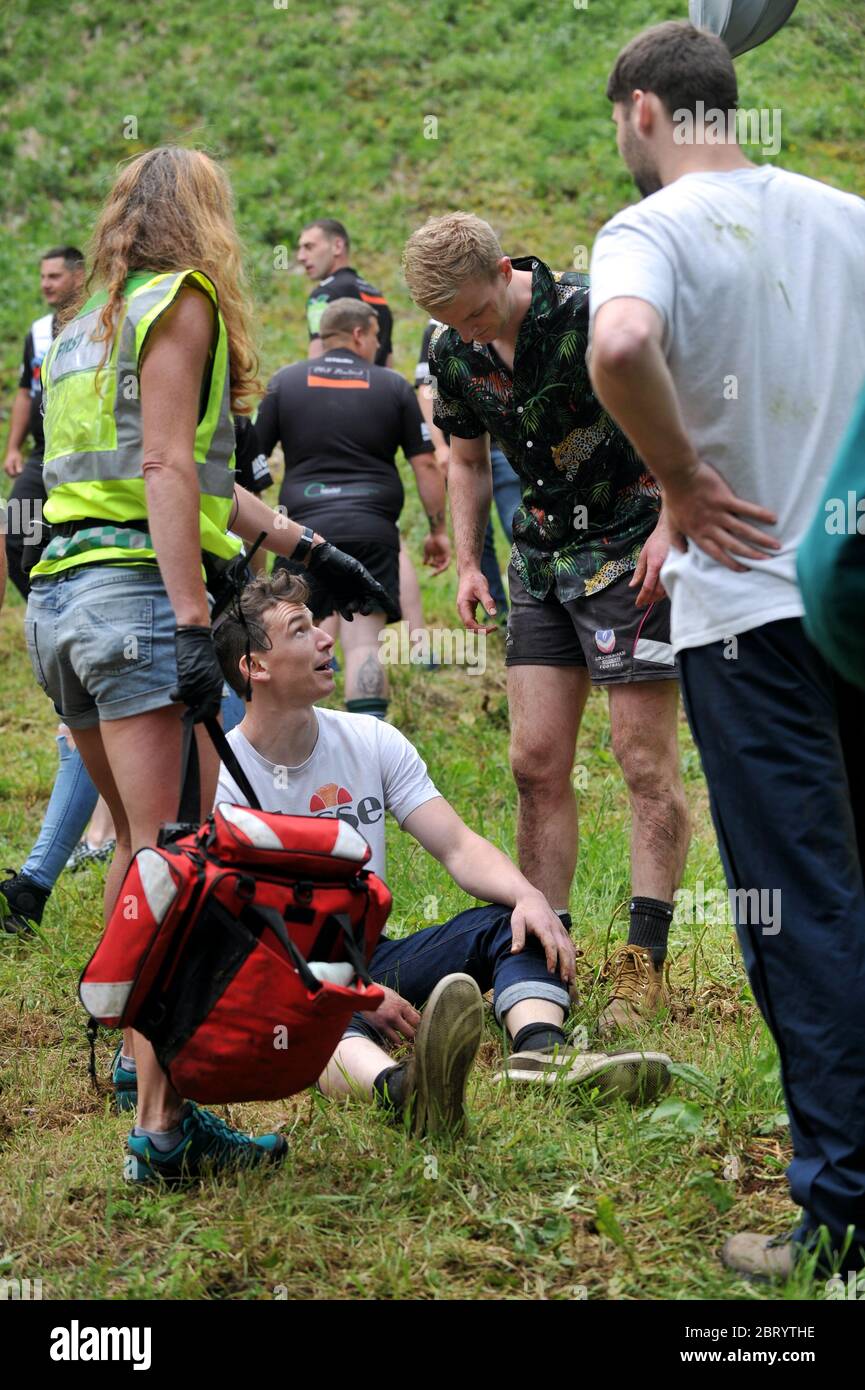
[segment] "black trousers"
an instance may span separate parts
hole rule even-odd
[[[798,618],[770,623],[739,636],[734,660],[727,639],[678,653],[684,705],[709,785],[712,813],[729,889],[734,890],[736,926],[753,994],[778,1046],[794,1151],[788,1174],[792,1195],[804,1210],[796,1238],[809,1243],[820,1224],[829,1228],[834,1249],[841,1249],[849,1226],[854,1230],[848,1269],[865,1260],[865,935],[863,741],[865,737],[865,694],[837,679],[808,640]]]
[[[42,511],[46,498],[43,480],[43,458],[39,455],[31,455],[25,462],[22,472],[16,477],[7,504],[7,521],[6,550],[9,576],[24,599],[28,594],[30,561],[34,563],[42,547],[43,539]]]

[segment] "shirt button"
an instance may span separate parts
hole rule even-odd
[[[528,442],[527,440],[527,447],[529,448],[533,447],[533,441],[529,440]]]
[[[537,484],[538,488],[543,486],[543,482],[542,478],[537,480]]]
[[[536,260],[532,262],[532,269],[536,269],[538,267],[538,263]]]
[[[553,558],[558,560],[560,552],[559,551],[555,551],[554,553],[553,551]]]
[[[523,412],[523,407],[518,405],[517,409],[517,413],[522,414]]]

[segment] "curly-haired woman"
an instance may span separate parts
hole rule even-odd
[[[376,586],[363,569],[235,484],[233,410],[243,410],[257,393],[256,365],[229,182],[218,165],[199,151],[163,146],[137,157],[122,168],[93,231],[88,301],[71,307],[43,367],[46,443],[44,476],[52,538],[33,574],[25,628],[34,672],[73,734],[88,770],[111,809],[118,846],[106,884],[105,911],[110,913],[132,854],[156,840],[159,824],[176,815],[184,705],[201,717],[218,712],[223,680],[212,643],[205,567],[232,559],[240,543],[267,532],[266,548],[309,563],[350,610],[364,606]],[[139,1107],[124,1172],[135,1181],[193,1175],[207,1166],[234,1167],[282,1158],[286,1143],[275,1133],[252,1140],[176,1094],[145,1037],[127,1030],[112,1071],[118,1105]],[[212,749],[199,739],[203,816],[211,809],[218,768]]]

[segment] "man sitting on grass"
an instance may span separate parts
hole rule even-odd
[[[564,1030],[576,953],[559,917],[504,853],[469,829],[432,782],[416,749],[396,728],[367,715],[315,708],[333,689],[332,638],[313,623],[303,579],[281,572],[252,582],[214,635],[227,682],[241,694],[249,684],[252,694],[244,719],[227,737],[263,808],[277,813],[337,815],[358,828],[372,847],[369,867],[386,880],[384,812],[388,811],[441,864],[464,892],[491,905],[467,908],[453,919],[398,940],[382,937],[369,964],[372,978],[385,989],[385,1002],[373,1013],[356,1015],[319,1082],[325,1094],[365,1093],[396,1114],[410,1113],[413,1132],[458,1131],[463,1125],[465,1082],[480,1041],[482,1016],[480,990],[493,990],[495,1018],[508,1032],[510,1054],[494,1079],[543,1084],[555,1079],[648,1101],[669,1083],[668,1056],[658,1053],[586,1054],[567,1046]],[[223,765],[215,799],[244,804],[245,799]],[[394,1063],[384,1045],[415,1038],[415,1054],[406,1062]],[[429,1000],[423,1019],[416,1010]]]

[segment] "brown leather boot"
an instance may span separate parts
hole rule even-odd
[[[632,1031],[649,1022],[661,1008],[669,1007],[670,998],[665,966],[656,967],[649,948],[627,944],[617,949],[604,965],[600,979],[612,982],[608,1003],[598,1020],[598,1031],[601,1037],[608,1037],[620,1029]]]

